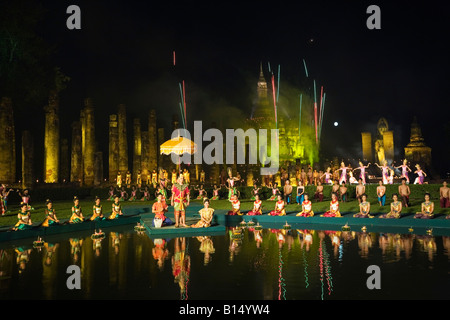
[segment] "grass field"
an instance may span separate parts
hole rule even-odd
[[[68,219],[71,215],[71,208],[74,202],[61,200],[52,202],[58,219]],[[0,217],[0,226],[13,226],[17,221],[17,214],[20,210],[17,204],[8,206],[8,211],[5,215]],[[31,218],[33,223],[37,223],[44,220],[45,201],[32,203],[34,210],[31,211]],[[354,213],[359,212],[359,203],[354,198],[347,202],[340,202],[340,212],[345,213],[350,212]],[[402,209],[402,214],[413,214],[420,211],[422,199],[414,198],[410,200],[410,207]],[[385,206],[380,207],[376,199],[371,201],[371,214],[382,213],[388,213],[391,201],[387,198]],[[80,200],[80,205],[83,211],[84,217],[90,217],[92,214],[93,199],[89,198]],[[122,201],[122,210],[126,212],[127,208],[135,206],[143,206],[147,205],[151,207],[155,200],[149,201]],[[317,214],[323,213],[329,209],[329,199],[326,199],[322,202],[313,201],[313,211]],[[211,202],[211,207],[217,210],[231,210],[231,206],[229,200],[216,200]],[[245,212],[252,209],[253,205],[253,201],[249,199],[241,199],[241,211]],[[275,201],[263,200],[263,212],[267,212],[274,209]],[[441,209],[438,200],[434,200],[436,214],[450,214],[450,208]],[[108,216],[111,212],[111,201],[102,200],[103,210],[104,215]],[[287,213],[301,211],[300,206],[295,203],[287,205],[286,210]],[[192,200],[190,203],[200,205],[203,203],[199,200]],[[173,212],[173,207],[169,207],[169,212]]]

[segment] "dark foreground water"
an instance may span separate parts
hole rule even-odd
[[[280,300],[380,299],[450,299],[449,281],[450,237],[445,236],[306,230],[264,230],[260,233],[245,228],[242,238],[234,238],[231,231],[225,235],[206,237],[189,237],[166,239],[151,239],[145,234],[139,234],[133,230],[133,225],[107,231],[104,240],[92,241],[90,233],[61,236],[46,240],[45,247],[33,248],[32,240],[11,244],[0,244],[0,299],[102,299],[201,300],[210,299]],[[67,280],[71,275],[66,272],[70,265],[80,266],[80,289],[68,289]],[[379,278],[380,289],[369,289],[366,282],[377,284],[376,274]],[[367,272],[370,265],[379,266],[379,273]]]

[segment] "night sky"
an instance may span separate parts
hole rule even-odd
[[[70,139],[70,123],[78,118],[85,97],[92,97],[95,107],[97,137],[103,150],[107,155],[107,137],[108,115],[116,112],[118,103],[127,104],[129,119],[140,116],[145,122],[149,108],[155,108],[162,125],[169,130],[172,114],[179,114],[179,100],[178,81],[186,80],[188,121],[198,120],[215,121],[210,116],[215,108],[227,107],[236,108],[248,115],[258,79],[260,61],[267,70],[267,61],[275,68],[281,66],[281,92],[285,83],[294,86],[305,79],[302,59],[306,60],[310,78],[323,85],[327,96],[323,128],[323,150],[341,156],[352,154],[358,159],[361,149],[361,131],[375,131],[377,119],[385,117],[394,131],[397,157],[403,156],[403,148],[409,140],[410,124],[414,115],[418,117],[426,143],[433,148],[434,164],[441,173],[448,172],[449,143],[448,132],[450,118],[448,90],[449,86],[448,70],[449,6],[437,1],[427,1],[421,6],[409,1],[346,1],[244,2],[217,1],[203,2],[183,1],[97,1],[44,1],[46,16],[39,31],[46,40],[57,48],[53,61],[72,79],[61,95],[62,135]],[[81,6],[82,30],[66,29],[66,8],[73,3]],[[366,27],[367,7],[372,4],[380,5],[381,13],[381,30],[370,30]],[[177,67],[172,66],[172,50],[177,54]],[[334,121],[340,122],[338,127],[333,126]]]

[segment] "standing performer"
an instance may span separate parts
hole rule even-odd
[[[412,171],[407,164],[407,160],[405,158],[403,161],[403,164],[397,167],[393,167],[397,169],[400,168],[402,168],[402,171],[401,178],[405,178],[406,179],[406,183],[409,184],[410,182],[408,172],[412,172]]]
[[[402,182],[400,186],[399,184],[398,191],[400,196],[402,200],[402,205],[406,207],[408,207],[409,203],[410,189],[408,185],[406,183],[406,178],[402,178]]]
[[[363,194],[365,194],[365,184],[364,186],[363,181],[361,177],[358,182],[359,182],[355,189],[356,195],[357,200],[358,198],[359,203],[361,203],[361,199]]]
[[[381,167],[379,164],[375,163],[376,166],[382,170],[382,178],[383,184],[387,184],[389,183],[388,179],[389,175],[388,172],[389,168],[385,159],[383,162],[383,164]]]
[[[320,181],[318,181],[316,189],[314,196],[315,199],[318,199],[319,202],[322,202],[323,200],[323,186]]]
[[[314,216],[314,212],[312,210],[312,204],[310,200],[309,201],[309,197],[308,193],[305,193],[304,195],[304,199],[305,199],[302,203],[302,211],[297,214],[296,216],[309,217],[310,217]]]
[[[142,182],[142,175],[140,170],[138,170],[136,179],[136,183],[137,187],[139,187],[140,189]]]
[[[131,175],[130,171],[127,171],[126,174],[126,181],[125,179],[127,187],[128,187],[128,189],[131,184]]]
[[[267,215],[276,216],[282,216],[286,215],[285,208],[285,202],[283,199],[281,194],[278,194],[277,197],[277,201],[276,201],[274,210],[273,210]]]
[[[445,181],[444,180],[442,188],[441,186],[439,191],[440,197],[440,207],[443,208],[449,208],[450,206],[450,188],[448,187],[447,186],[447,182]]]
[[[323,217],[341,217],[341,215],[339,209],[339,205],[338,198],[337,194],[333,192],[331,196],[332,198],[331,202],[330,203],[330,209],[326,212],[323,214],[319,216]]]
[[[290,185],[290,181],[288,180],[286,180],[285,183],[285,185],[283,189],[285,199],[287,204],[290,204],[291,200],[291,196],[293,189],[292,185]]]
[[[172,185],[176,183],[177,177],[176,169],[173,169],[171,175],[171,183]]]
[[[200,173],[200,182],[205,183],[205,179],[206,179],[205,175],[205,171],[202,169]]]
[[[341,166],[340,167],[337,171],[341,171],[340,177],[339,179],[339,183],[341,186],[342,182],[346,183],[347,181],[347,170],[352,168],[345,166],[345,163],[343,162],[341,162]]]
[[[380,179],[379,184],[379,186],[377,188],[377,193],[378,201],[380,206],[384,206],[386,197],[385,192],[386,194],[386,187],[384,186],[382,181]]]
[[[360,170],[359,178],[361,179],[363,184],[365,185],[366,184],[365,173],[366,173],[365,170],[369,167],[370,163],[368,163],[365,167],[361,161],[359,161],[359,167],[358,167],[352,170],[354,171],[356,170]]]
[[[237,194],[237,192],[235,184],[238,179],[237,177],[233,177],[232,174],[231,169],[229,169],[228,172],[228,177],[226,181],[228,190],[229,190],[228,196],[228,200],[230,200],[233,195]]]
[[[429,219],[433,218],[434,214],[434,203],[430,201],[430,194],[426,192],[424,197],[425,199],[424,203],[423,201],[421,207],[421,212],[417,212],[414,217],[414,218],[418,219]]]
[[[186,207],[189,206],[190,201],[189,192],[189,187],[187,183],[184,183],[184,178],[182,174],[180,174],[176,183],[172,187],[171,206],[174,206],[175,226],[176,227],[182,226],[186,227],[185,220]]]
[[[416,164],[415,166],[417,170],[413,173],[415,173],[419,176],[415,178],[414,184],[421,184],[421,186],[424,182],[424,178],[427,176],[426,174],[421,168],[419,164]]]
[[[122,184],[122,176],[120,172],[120,170],[117,174],[116,181],[116,183],[119,189],[121,188]]]
[[[305,189],[302,184],[301,180],[299,180],[297,188],[297,193],[296,200],[298,205],[301,205],[303,203],[304,199],[304,195]]]
[[[255,194],[255,201],[254,201],[252,210],[247,213],[247,215],[262,215],[262,202],[259,198],[259,194]]]
[[[156,187],[158,183],[158,174],[156,170],[154,169],[151,174],[151,182],[153,186],[153,188],[157,188]]]

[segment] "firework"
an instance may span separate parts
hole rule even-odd
[[[308,76],[308,71],[306,65],[305,59],[303,59],[303,61],[305,72],[307,78]]]
[[[280,80],[280,65],[278,65],[278,76],[277,91],[276,102],[278,103],[279,96]]]
[[[276,100],[275,87],[275,83],[274,76],[272,73],[272,91],[273,97],[274,109],[275,119],[276,129],[277,127],[277,107]]]
[[[176,64],[176,54],[174,49],[173,54],[173,66],[177,65]]]

